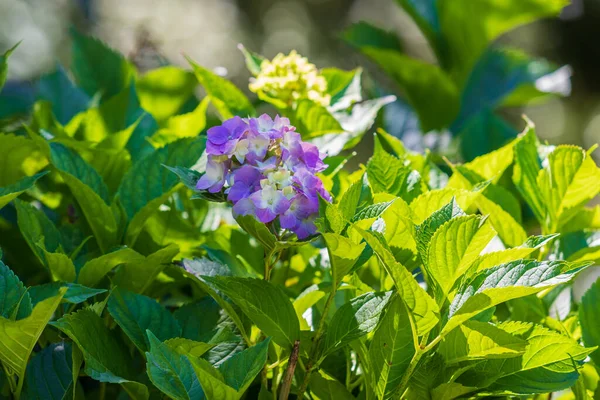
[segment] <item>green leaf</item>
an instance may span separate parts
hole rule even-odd
[[[600,282],[598,279],[585,293],[581,300],[581,304],[579,310],[579,319],[581,327],[583,341],[585,345],[590,347],[595,346],[600,346],[600,327],[597,322],[599,305],[600,305]],[[600,364],[600,351],[596,350],[590,355],[597,365]]]
[[[580,208],[584,206],[600,192],[600,187],[596,184],[600,178],[600,171],[591,156],[577,146],[562,145],[557,147],[548,155],[548,164],[537,177],[537,182],[546,202],[550,218],[553,222],[551,228],[557,227],[559,222],[564,223]]]
[[[499,358],[509,358],[516,357],[524,353],[528,343],[524,340],[505,331],[491,324],[472,320],[467,322],[450,332],[441,343],[437,351],[444,357],[447,365],[473,360]]]
[[[187,357],[172,349],[166,343],[162,343],[149,330],[147,334],[150,346],[150,351],[146,353],[148,375],[153,384],[164,393],[175,400],[185,400],[202,399],[204,394],[196,377],[192,366]]]
[[[485,310],[496,305],[509,300],[537,293],[547,288],[570,281],[576,273],[590,265],[585,263],[575,264],[559,261],[516,260],[484,270],[478,274],[470,281],[460,287],[456,296],[450,305],[448,322],[443,329],[441,335],[446,334],[467,320]]]
[[[293,307],[288,297],[280,287],[260,279],[214,276],[215,277],[202,276],[205,281],[231,299],[256,325],[266,335],[272,337],[274,342],[283,347],[291,348],[296,340],[300,338],[300,331],[299,322]]]
[[[363,237],[369,245],[388,274],[392,277],[398,293],[410,310],[415,319],[419,336],[423,336],[428,332],[438,323],[439,306],[419,284],[406,268],[395,260],[392,253],[385,245],[385,239],[378,237],[376,233],[362,230],[358,227],[354,227]]]
[[[327,80],[327,92],[331,97],[331,101],[330,110],[345,110],[353,104],[362,100],[361,91],[361,81],[362,69],[359,68],[355,70],[349,71],[342,70],[335,68],[325,68],[320,71],[320,74]]]
[[[212,276],[216,275],[217,270],[213,269],[208,270],[204,270],[204,268],[200,268],[197,270],[192,266],[190,266],[189,260],[182,260],[187,273],[187,276],[191,278],[202,290],[212,297],[215,301],[227,314],[234,322],[236,326],[239,330],[246,343],[249,343],[250,341],[241,319],[236,310],[230,302],[224,298],[210,285],[204,280],[205,275],[209,274]]]
[[[354,217],[356,210],[364,208],[367,204],[372,203],[372,193],[368,183],[367,175],[363,175],[363,177],[352,184],[343,194],[337,205],[343,216],[348,222]]]
[[[438,5],[436,0],[396,0],[401,6],[414,20],[429,42],[440,63],[445,66],[447,53],[446,44],[440,30],[440,25],[438,13]]]
[[[72,347],[70,343],[60,342],[51,344],[32,357],[27,367],[27,377],[25,381],[24,392],[24,398],[31,399],[39,399],[62,400],[73,383],[72,372]]]
[[[537,181],[538,174],[541,168],[541,161],[537,151],[538,141],[536,137],[533,125],[529,124],[526,129],[526,131],[515,144],[514,149],[514,157],[515,161],[512,179],[518,190],[529,206],[540,223],[545,225],[546,208],[544,199],[542,198],[542,194],[538,188]]]
[[[48,298],[55,296],[59,293],[61,288],[67,288],[62,299],[64,301],[73,304],[78,304],[83,302],[96,295],[104,293],[108,290],[102,289],[95,289],[72,283],[56,282],[29,287],[28,292],[31,297],[32,304],[34,305]]]
[[[498,47],[490,47],[483,54],[476,63],[467,80],[462,93],[461,110],[453,126],[456,130],[460,130],[461,125],[471,117],[487,109],[494,109],[502,104],[505,99],[514,91],[527,86],[532,87],[535,91],[535,82],[540,78],[553,72],[557,69],[544,60],[537,60],[533,59],[520,50]]]
[[[95,169],[84,161],[78,154],[59,143],[51,143],[50,147],[52,164],[59,170],[62,177],[80,206],[101,249],[105,252],[116,243],[117,225],[111,209],[108,204],[108,190],[101,177]]]
[[[393,292],[369,292],[357,297],[344,304],[337,310],[332,319],[326,332],[324,348],[324,355],[328,354],[365,335],[373,331],[376,327],[386,306],[390,300]]]
[[[382,49],[367,46],[360,48],[362,52],[374,61],[387,73],[392,77],[405,94],[407,100],[414,109],[418,115],[422,131],[426,132],[437,129],[441,129],[449,126],[456,116],[459,110],[459,98],[458,89],[448,75],[438,66],[409,57],[394,50]]]
[[[100,316],[90,309],[82,309],[76,312],[66,315],[52,324],[68,336],[82,351],[85,362],[85,373],[93,379],[102,382],[121,384],[130,396],[137,398],[147,398],[149,393],[143,384],[130,380],[131,376],[130,370],[131,360],[126,347],[117,338],[114,331],[109,330]]]
[[[6,370],[17,375],[20,381],[19,386],[20,388],[24,379],[28,360],[32,351],[48,322],[51,318],[59,304],[66,289],[62,289],[57,296],[45,300],[37,304],[33,309],[30,315],[25,318],[15,321],[0,317],[0,336],[2,339],[0,342],[0,360]],[[15,393],[18,399],[19,393]]]
[[[65,125],[80,112],[84,112],[88,107],[90,103],[91,98],[73,83],[62,65],[58,64],[55,71],[40,78],[37,97],[51,103],[53,115],[56,117],[58,123]]]
[[[151,114],[156,121],[160,123],[177,114],[188,101],[193,97],[197,82],[194,74],[175,66],[166,66],[151,70],[137,79],[135,86],[142,108]]]
[[[478,272],[506,263],[527,257],[535,251],[545,245],[558,236],[557,234],[553,235],[537,236],[532,236],[525,241],[521,246],[498,251],[490,252],[480,255],[473,263],[470,269],[474,272]]]
[[[153,299],[148,297],[117,288],[112,290],[107,304],[108,310],[115,321],[140,351],[148,351],[150,345],[147,338],[146,331],[148,330],[152,332],[162,341],[180,336],[181,334],[181,329],[176,319],[166,309]]]
[[[211,98],[205,97],[194,110],[188,113],[174,116],[165,121],[164,126],[156,132],[153,135],[149,140],[155,147],[160,148],[167,144],[183,138],[190,138],[198,136],[206,127],[206,112]]]
[[[460,382],[478,382],[479,387],[487,387],[491,391],[506,391],[527,394],[557,391],[571,386],[577,378],[578,374],[574,369],[576,364],[582,362],[592,350],[582,347],[573,339],[541,326],[516,321],[499,324],[498,328],[512,335],[527,341],[525,352],[520,356],[507,359],[488,359],[477,364],[460,378]]]
[[[373,156],[367,164],[367,174],[370,185],[375,193],[382,192],[388,193],[402,198],[405,182],[411,169],[402,160],[397,158],[383,150],[376,150]]]
[[[490,241],[496,234],[489,223],[483,218],[479,216],[458,216],[443,224],[432,236],[427,249],[427,255],[424,259],[428,277],[436,281],[436,286],[441,289],[443,294],[447,296],[457,279],[463,275]]]
[[[491,42],[504,33],[519,26],[536,20],[540,18],[557,15],[568,2],[564,0],[531,0],[517,1],[513,0],[507,3],[499,4],[492,0],[485,0],[474,3],[468,0],[461,0],[457,1],[440,1],[438,7],[440,28],[447,47],[447,61],[455,81],[463,84],[476,62]],[[472,18],[475,14],[478,18]]]
[[[190,359],[189,359],[194,369],[196,376],[200,383],[205,395],[208,400],[238,400],[242,395],[225,383],[222,374],[207,361],[203,359]]]
[[[384,49],[400,51],[402,50],[402,46],[400,40],[394,33],[387,31],[365,22],[361,21],[352,25],[342,33],[342,38],[347,42],[357,48],[360,49],[364,47],[371,47],[379,49]]]
[[[354,400],[355,398],[348,390],[345,385],[336,380],[327,378],[318,373],[315,373],[311,375],[309,386],[311,391],[318,399],[329,400]]]
[[[190,304],[186,304],[176,310],[173,315],[177,320],[182,328],[182,336],[189,339],[201,341],[209,341],[214,335],[219,321],[221,317],[221,308],[215,300],[208,295],[198,301]],[[204,315],[202,319],[196,317],[200,314]]]
[[[200,357],[215,346],[214,344],[205,343],[192,340],[184,338],[175,338],[169,339],[164,342],[169,348],[182,355],[189,355],[195,357]]]
[[[10,268],[7,266],[0,260],[0,292],[2,295],[0,298],[0,316],[6,319],[22,319],[30,315],[32,310],[32,304],[30,296],[23,284]]]
[[[308,99],[303,99],[298,102],[296,107],[292,122],[303,136],[315,137],[324,135],[328,133],[342,133],[344,130],[340,124],[328,110],[328,109]]]
[[[396,199],[392,199],[392,200],[385,202],[369,205],[359,210],[352,218],[351,222],[355,222],[363,220],[377,218],[382,214],[394,203]]]
[[[137,257],[131,261],[131,259],[119,268],[113,279],[113,284],[123,289],[129,290],[138,293],[143,293],[165,267],[171,263],[173,259],[179,252],[178,245],[171,244],[142,259]]]
[[[8,59],[14,50],[19,46],[20,42],[19,42],[4,52],[0,57],[0,90],[2,89],[6,81],[8,72],[8,65],[7,63]]]
[[[374,335],[369,350],[369,355],[376,380],[375,390],[378,398],[383,399],[393,398],[412,359],[418,349],[418,339],[416,330],[407,308],[402,299],[398,296],[393,299],[387,308],[379,326]]]
[[[467,210],[481,193],[477,190],[470,191],[450,188],[445,188],[428,191],[419,196],[410,203],[410,207],[412,211],[415,224],[423,224],[426,219],[433,215],[436,211],[440,210],[454,199],[455,206],[463,210]]]
[[[349,274],[365,248],[366,243],[356,244],[352,240],[338,234],[330,233],[322,233],[323,237],[326,243],[329,253],[334,283],[335,286],[339,285],[344,277]]]
[[[498,204],[482,195],[475,200],[475,203],[480,210],[482,214],[487,215],[493,227],[496,231],[505,245],[510,246],[516,246],[524,242],[527,237],[527,234],[519,222],[513,218],[514,217]]]
[[[443,225],[454,218],[466,215],[453,197],[448,203],[438,210],[434,212],[419,225],[415,225],[415,238],[418,250],[425,264],[428,264],[428,252],[427,250],[432,239],[437,230]]]
[[[211,101],[221,116],[223,120],[228,119],[234,116],[248,117],[254,115],[255,111],[247,97],[230,81],[217,75],[209,70],[202,67],[186,56],[186,58],[192,67],[197,79],[204,88]]]
[[[107,274],[118,265],[126,263],[140,262],[146,259],[143,256],[131,249],[124,247],[88,261],[81,268],[78,273],[77,282],[85,286],[93,287]]]
[[[184,139],[171,143],[139,160],[126,173],[117,192],[117,197],[121,203],[129,220],[126,235],[126,243],[130,246],[134,244],[146,221],[171,194],[178,181],[177,177],[161,165],[177,165],[190,168],[201,156],[205,148],[205,138],[196,138],[194,139]]]
[[[245,392],[250,385],[263,368],[267,360],[267,355],[270,339],[267,338],[256,345],[236,354],[221,364],[219,368],[223,376],[224,382],[241,394]]]
[[[247,49],[242,43],[238,44],[238,48],[243,54],[245,59],[246,65],[249,71],[255,76],[259,74],[261,70],[261,65],[265,58],[259,54]]]
[[[15,183],[2,187],[0,187],[0,209],[24,192],[24,191],[33,187],[37,180],[48,173],[50,171],[46,171],[21,179]]]
[[[73,41],[71,68],[73,73],[79,85],[88,95],[93,96],[99,93],[104,101],[105,100],[117,94],[126,87],[135,74],[134,67],[120,54],[113,50],[97,39],[89,36],[82,35],[74,29],[71,30]]]
[[[242,229],[253,237],[264,247],[266,252],[270,252],[275,248],[277,240],[276,238],[263,223],[259,222],[254,216],[250,215],[244,216],[237,216],[236,220]]]

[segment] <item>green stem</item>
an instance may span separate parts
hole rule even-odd
[[[319,344],[324,332],[325,322],[337,290],[337,288],[334,284],[330,293],[326,301],[320,322],[315,334],[311,348],[303,382],[299,390],[297,398],[302,399],[306,390],[312,373],[314,369],[318,364],[317,359]]]
[[[406,390],[409,382],[418,364],[423,356],[430,351],[442,340],[443,336],[437,336],[432,342],[423,349],[417,349],[409,365],[402,378],[401,382],[399,386],[398,393],[402,396]]]

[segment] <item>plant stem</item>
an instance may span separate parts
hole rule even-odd
[[[309,357],[303,382],[299,390],[297,398],[302,399],[307,388],[313,370],[317,364],[317,360],[316,360],[319,347],[319,343],[324,332],[325,321],[337,290],[337,287],[334,285],[328,297],[316,332],[313,341]]]
[[[419,362],[423,356],[434,348],[443,338],[442,336],[438,335],[432,342],[423,349],[417,349],[409,365],[402,378],[401,382],[399,386],[398,393],[400,393],[400,397],[406,391],[408,384]]]
[[[300,341],[296,340],[293,347],[288,363],[285,373],[279,396],[279,400],[288,400],[289,395],[294,374],[297,362],[298,362],[299,354]]]

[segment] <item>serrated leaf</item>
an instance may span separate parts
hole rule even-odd
[[[107,99],[115,95],[128,85],[134,74],[134,69],[124,57],[104,44],[98,39],[83,35],[73,29],[71,30],[73,41],[71,68],[76,79],[81,87],[85,90],[88,95],[93,96],[99,92],[103,99]]]
[[[435,231],[427,247],[427,255],[424,259],[428,277],[436,281],[436,287],[440,288],[443,294],[447,296],[457,279],[465,273],[496,233],[485,220],[478,216],[458,216],[446,222]]]
[[[30,315],[32,310],[32,304],[30,296],[27,290],[23,284],[13,271],[0,260],[0,292],[2,295],[0,298],[0,316],[7,319],[22,319]]]
[[[125,242],[130,246],[134,244],[146,221],[171,194],[178,181],[176,176],[161,165],[177,165],[190,168],[201,156],[205,148],[205,138],[196,138],[194,139],[184,139],[171,143],[141,159],[128,170],[123,179],[117,193],[117,197],[121,203],[129,220],[129,224],[127,228]]]
[[[208,400],[238,400],[242,395],[225,383],[222,374],[205,360],[203,359],[190,359],[196,375]]]
[[[148,297],[130,292],[117,287],[112,291],[107,304],[108,310],[115,321],[140,351],[148,351],[150,347],[146,333],[147,330],[151,331],[161,341],[177,337],[181,335],[181,329],[177,321],[170,312],[153,299]]]
[[[81,285],[93,287],[108,273],[117,266],[124,263],[140,261],[145,259],[143,256],[131,249],[127,248],[121,248],[88,261],[84,264],[78,272],[77,282],[81,284]]]
[[[428,254],[427,250],[431,240],[435,233],[441,226],[454,218],[465,215],[464,211],[461,208],[456,201],[454,197],[451,197],[450,202],[432,213],[419,225],[415,225],[415,239],[418,251],[422,258],[424,263],[428,264]]]
[[[268,338],[253,346],[236,354],[222,363],[219,367],[219,371],[221,371],[225,383],[234,389],[240,394],[244,393],[262,369],[267,361],[267,355],[270,339]]]
[[[114,276],[113,280],[113,284],[122,288],[128,290],[138,293],[143,293],[161,271],[167,267],[171,263],[173,259],[179,252],[178,245],[171,244],[143,258],[137,258],[130,260],[120,267]]]
[[[581,300],[581,304],[579,310],[579,319],[581,327],[583,341],[585,345],[590,347],[595,346],[600,346],[600,327],[598,323],[598,311],[600,304],[600,281],[596,281],[585,293]],[[596,350],[590,355],[596,364],[600,364],[600,351]]]
[[[325,337],[324,354],[328,354],[361,337],[371,332],[376,328],[385,307],[390,300],[393,292],[370,292],[363,295],[356,297],[343,305],[336,311],[330,323]]]
[[[70,343],[61,342],[51,344],[32,357],[27,367],[27,377],[25,381],[23,396],[28,399],[37,399],[62,400],[66,395],[73,382],[72,373],[72,347]]]
[[[248,98],[231,82],[226,79],[219,76],[207,69],[197,64],[187,56],[186,58],[192,67],[196,77],[205,90],[211,101],[221,116],[223,120],[236,116],[246,117],[254,115],[255,112]]]
[[[541,167],[541,161],[537,151],[538,142],[532,125],[528,125],[526,130],[515,144],[514,149],[514,157],[515,161],[512,178],[518,190],[532,210],[538,221],[544,221],[546,213],[546,207],[541,193],[538,188],[537,181],[537,177]]]
[[[344,277],[349,274],[365,248],[366,244],[364,243],[356,244],[350,239],[338,234],[332,233],[322,233],[323,237],[326,243],[329,253],[334,283],[335,286],[339,285]]]
[[[192,366],[187,357],[170,348],[166,343],[162,343],[149,330],[147,334],[150,346],[150,351],[146,352],[147,364],[147,374],[154,385],[160,390],[171,398],[178,400],[187,400],[200,399],[204,398],[204,394],[196,377]]]
[[[517,357],[506,359],[488,359],[476,365],[459,379],[462,382],[478,382],[479,387],[488,387],[492,391],[507,391],[526,394],[544,393],[549,390],[553,391],[568,387],[574,383],[573,377],[576,381],[578,375],[574,368],[574,363],[581,363],[592,350],[580,346],[573,339],[541,326],[516,321],[502,323],[497,327],[528,342],[523,354]]]
[[[477,190],[471,191],[449,188],[445,188],[428,191],[420,195],[409,204],[413,214],[415,224],[421,224],[435,212],[441,209],[448,204],[454,199],[454,203],[463,210],[467,210],[482,193]]]
[[[45,171],[34,175],[21,179],[15,183],[2,187],[0,187],[0,209],[11,201],[16,198],[26,190],[34,186],[38,179],[50,172],[49,171]]]
[[[498,358],[509,358],[516,357],[524,353],[528,342],[505,331],[491,324],[477,321],[466,321],[465,323],[452,331],[445,337],[437,351],[442,355],[448,365],[470,360]]]
[[[363,177],[352,184],[343,194],[337,206],[343,216],[346,220],[350,221],[358,208],[364,208],[367,204],[372,202],[372,193],[370,188],[368,185],[368,181],[366,175],[363,175]]]
[[[62,289],[57,296],[47,299],[37,304],[33,309],[30,315],[22,319],[15,321],[0,317],[0,336],[2,339],[0,342],[0,359],[4,367],[8,371],[17,375],[20,380],[25,379],[25,374],[28,360],[32,351],[48,322],[51,318],[59,304],[66,289]]]
[[[213,276],[215,277],[203,276],[202,278],[212,286],[227,296],[250,318],[265,335],[272,337],[274,342],[289,349],[300,336],[299,322],[293,307],[288,297],[281,288],[264,280],[249,278],[227,277]]]
[[[369,205],[359,210],[352,218],[351,222],[355,222],[367,219],[377,218],[383,213],[394,203],[395,199],[389,201],[375,204]]]
[[[382,192],[388,193],[402,198],[404,185],[411,168],[407,166],[404,161],[390,154],[383,150],[377,150],[367,164],[367,174],[370,185],[375,193]]]
[[[105,252],[116,243],[117,225],[111,209],[108,204],[108,190],[102,179],[96,170],[82,159],[78,154],[59,143],[51,143],[50,147],[52,164],[57,168],[79,204],[101,249]]]
[[[67,288],[62,299],[64,301],[73,304],[79,304],[96,295],[108,292],[104,289],[95,289],[72,283],[56,282],[33,286],[28,289],[32,304],[34,305],[48,298],[55,296],[59,293],[61,288]]]
[[[82,351],[85,362],[85,373],[96,381],[121,384],[130,396],[137,399],[148,398],[148,389],[142,384],[129,379],[131,375],[129,368],[131,361],[127,350],[123,343],[118,340],[114,332],[108,329],[100,316],[90,309],[82,309],[76,312],[66,315],[51,324],[66,334]]]
[[[395,297],[388,306],[378,328],[375,332],[368,352],[376,381],[375,390],[379,399],[388,399],[394,396],[410,363],[418,348],[416,329],[404,302],[400,297]]]
[[[176,310],[173,315],[182,328],[182,337],[193,340],[205,342],[211,339],[214,335],[221,316],[221,308],[215,300],[208,295],[198,301],[190,304],[186,304]],[[204,316],[200,319],[197,317],[200,313]]]
[[[494,202],[482,195],[475,200],[475,203],[482,213],[483,214],[488,216],[492,225],[504,243],[508,246],[516,246],[521,243],[526,239],[527,235],[520,223],[515,220],[511,214],[510,214],[498,204]]]
[[[448,322],[444,327],[441,334],[446,334],[470,318],[487,309],[505,301],[537,293],[547,288],[570,281],[578,272],[590,264],[573,264],[562,261],[517,260],[482,271],[461,287],[459,289],[456,296],[450,305]]]
[[[439,306],[419,284],[406,268],[395,260],[390,250],[385,246],[385,242],[373,232],[365,231],[355,227],[373,250],[379,261],[383,266],[388,274],[392,277],[398,293],[412,313],[415,319],[419,336],[423,336],[428,332],[438,323]]]

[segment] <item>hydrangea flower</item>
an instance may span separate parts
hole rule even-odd
[[[233,215],[253,215],[262,223],[278,223],[281,228],[294,232],[300,240],[316,233],[315,219],[318,213],[319,204],[318,197],[331,201],[331,197],[316,174],[324,170],[326,166],[323,162],[324,155],[319,152],[316,146],[302,141],[300,136],[290,124],[288,119],[277,116],[273,119],[265,114],[257,118],[244,119],[235,117],[207,130],[207,162],[206,171],[197,182],[196,188],[213,193],[222,192],[233,205]]]
[[[327,81],[319,72],[315,65],[308,62],[307,58],[300,56],[296,51],[292,50],[287,56],[280,53],[271,60],[262,60],[260,72],[256,77],[251,79],[250,90],[256,93],[262,92],[269,96],[280,100],[289,105],[294,105],[299,99],[307,98],[325,107],[329,106],[331,101],[331,96],[326,93],[327,87]]]

